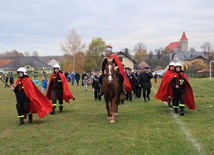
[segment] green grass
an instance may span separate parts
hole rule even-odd
[[[133,102],[125,102],[125,104],[119,106],[119,114],[116,118],[116,123],[111,125],[107,119],[105,105],[104,101],[94,101],[91,86],[86,93],[83,87],[79,86],[70,86],[71,89],[76,99],[69,104],[65,103],[64,112],[59,114],[58,107],[55,115],[48,115],[40,120],[37,115],[34,115],[34,121],[31,125],[26,122],[24,126],[15,126],[18,122],[17,114],[15,106],[16,104],[14,93],[8,89],[3,88],[3,82],[0,83],[0,155],[21,154],[42,155],[51,154],[55,155],[64,154],[72,154],[77,155],[81,154],[94,155],[119,155],[130,154],[134,155],[145,154],[162,154],[166,155],[179,154],[186,154],[191,155],[200,154],[188,138],[181,129],[181,126],[174,117],[172,109],[167,109],[165,104],[153,98],[155,94],[154,89],[158,90],[160,79],[157,83],[153,83],[153,87],[150,102],[143,102],[143,99],[138,99],[134,98]],[[189,132],[194,140],[201,146],[204,153],[209,154],[214,154],[214,102],[214,98],[213,94],[214,82],[207,79],[189,79],[194,91],[197,110],[193,111],[185,109],[185,116],[178,115],[178,118]]]

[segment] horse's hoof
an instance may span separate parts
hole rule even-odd
[[[110,123],[113,124],[116,122],[113,120],[111,120]]]
[[[107,120],[111,120],[111,117],[107,117]]]

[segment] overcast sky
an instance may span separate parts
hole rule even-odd
[[[60,46],[66,39],[68,33],[73,27],[80,34],[83,42],[88,46],[93,38],[101,37],[106,43],[112,45],[114,52],[128,47],[131,51],[139,41],[143,42],[146,46],[148,51],[154,50],[160,47],[165,47],[171,42],[179,41],[184,30],[189,41],[189,48],[194,47],[197,51],[201,51],[200,46],[205,42],[210,42],[214,48],[214,0],[107,0],[22,0],[0,0],[0,52],[9,51],[16,49],[20,52],[30,52],[37,51],[41,55],[63,55]]]

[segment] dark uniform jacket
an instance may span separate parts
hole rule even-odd
[[[80,74],[77,72],[75,75],[75,78],[78,82],[80,79]]]
[[[92,88],[99,88],[99,82],[100,76],[94,75],[92,84]]]
[[[140,75],[142,75],[141,84],[142,88],[151,88],[152,87],[151,82],[152,81],[150,81],[153,76],[151,72],[145,73],[147,72],[144,72]]]
[[[63,89],[62,82],[61,78],[60,78],[59,74],[55,74],[52,78],[50,82],[50,85],[52,89],[58,89],[62,90]]]
[[[177,74],[172,78],[171,83],[173,91],[173,93],[184,93],[185,91],[186,80],[185,79],[181,74]],[[180,84],[183,80],[183,84],[181,86]],[[178,88],[174,87],[177,85],[180,87]]]
[[[133,90],[134,88],[134,75],[132,74],[126,74],[132,87]]]
[[[24,91],[24,87],[21,81],[19,82],[18,83],[15,88],[14,91],[16,95],[17,101],[25,101],[29,100],[26,95]]]
[[[139,85],[141,85],[142,76],[141,73],[136,73],[138,72],[134,73],[134,84],[135,88],[139,88]]]

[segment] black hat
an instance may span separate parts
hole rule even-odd
[[[145,70],[149,69],[149,67],[145,66],[147,67],[144,67]]]

